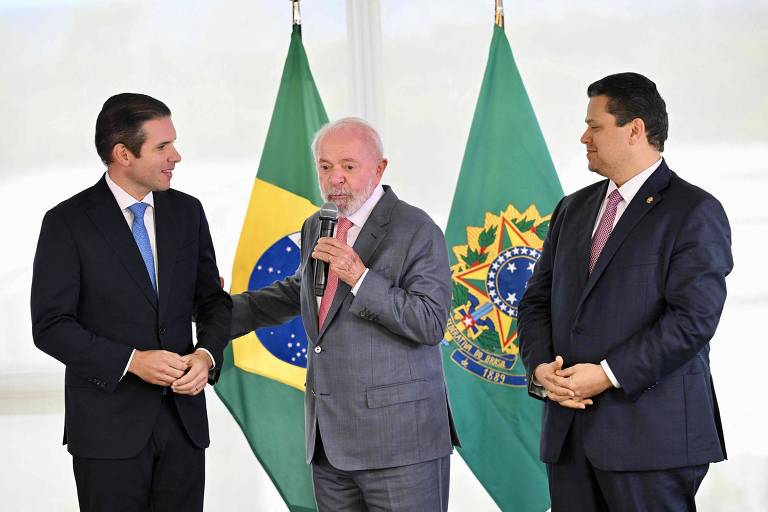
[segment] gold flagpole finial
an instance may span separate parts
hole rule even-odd
[[[293,25],[301,25],[300,1],[301,0],[291,0],[292,4],[292,10],[293,14],[292,17],[293,21]]]
[[[504,19],[503,4],[503,0],[496,0],[495,3],[496,4],[495,9],[495,24],[504,29]]]

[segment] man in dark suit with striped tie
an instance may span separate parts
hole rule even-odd
[[[202,206],[197,199],[169,188],[174,166],[182,159],[174,146],[176,135],[169,109],[161,102],[146,95],[125,93],[107,99],[96,121],[95,148],[108,170],[96,184],[50,209],[44,217],[34,262],[31,302],[34,344],[66,365],[64,442],[71,454],[81,511],[201,511],[203,506],[204,450],[209,443],[204,386],[216,380],[229,334],[232,301],[220,286],[212,242]],[[197,345],[193,345],[192,316],[196,319]]]
[[[665,103],[653,82],[637,73],[623,73],[603,78],[588,87],[587,127],[580,141],[586,146],[589,170],[608,178],[563,198],[554,211],[543,251],[519,308],[520,349],[528,374],[530,395],[546,401],[542,421],[541,458],[547,465],[553,511],[628,511],[695,510],[695,494],[710,464],[726,458],[720,417],[710,372],[709,349],[726,297],[725,278],[732,268],[730,229],[723,207],[712,195],[677,176],[662,158],[668,123]]]

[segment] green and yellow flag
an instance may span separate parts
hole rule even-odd
[[[462,445],[459,453],[501,509],[521,512],[545,510],[550,506],[545,468],[538,458],[541,404],[529,396],[516,333],[518,306],[541,250],[552,211],[563,192],[502,26],[495,25],[487,66],[469,136],[446,231],[451,260],[453,280],[453,308],[443,346],[444,363],[453,411]]]
[[[301,38],[300,25],[294,25],[280,86],[234,261],[231,293],[259,289],[294,273],[300,262],[300,246],[299,235],[302,224],[322,203],[310,146],[314,134],[328,119],[313,79]],[[239,424],[253,451],[279,491],[290,511],[299,512],[316,510],[309,467],[306,463],[303,404],[308,342],[300,318],[296,317],[290,322],[279,326],[257,330],[233,341],[227,349],[221,375],[215,390]]]

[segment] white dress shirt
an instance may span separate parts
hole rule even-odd
[[[159,287],[158,262],[156,244],[154,199],[151,191],[140,201],[138,201],[112,180],[108,172],[105,175],[105,180],[123,214],[131,233],[134,219],[134,215],[129,207],[138,202],[143,202],[149,205],[144,212],[144,223],[149,239],[152,251],[156,282],[158,296],[160,292]],[[124,371],[123,377],[127,372],[135,352],[135,348],[132,352]],[[215,367],[215,361],[211,353],[203,348],[198,349],[206,352],[209,356],[213,364],[211,368]]]
[[[385,193],[383,187],[379,184],[374,189],[368,199],[353,213],[347,217],[352,224],[347,233],[347,245],[352,247],[373,210]],[[367,267],[351,291],[355,296],[368,272]],[[323,297],[317,297],[318,310]]]
[[[598,213],[592,234],[594,236],[607,205],[608,201],[608,197],[614,190],[618,190],[622,200],[618,203],[612,229],[616,226],[620,218],[629,204],[646,181],[661,164],[662,159],[660,158],[656,162],[646,169],[639,173],[619,187],[613,181],[609,181],[604,200]],[[621,385],[616,378],[605,359],[600,363],[612,384],[616,388],[620,388]]]
[[[155,222],[153,193],[149,192],[141,201],[138,201],[124,190],[112,180],[108,172],[105,175],[105,179],[108,186],[115,198],[131,231],[134,219],[134,216],[129,207],[138,202],[143,202],[150,206],[144,211],[144,223],[149,239],[152,251],[157,288],[158,295],[159,295],[159,289],[158,262],[156,246]]]
[[[612,228],[616,226],[620,218],[631,201],[645,182],[661,164],[662,159],[660,158],[656,162],[646,169],[639,173],[619,187],[612,181],[609,182],[605,197],[597,216],[592,233],[593,236],[599,225],[602,216],[608,202],[608,197],[613,191],[618,189],[622,199],[617,205],[617,209]]]

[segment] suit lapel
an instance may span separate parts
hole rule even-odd
[[[157,248],[158,265],[159,317],[162,322],[168,304],[168,300],[178,248],[176,219],[166,193],[156,191],[153,195],[155,206],[155,232]]]
[[[669,184],[672,173],[662,160],[661,165],[646,181],[629,204],[611,233],[599,257],[582,293],[580,303],[584,301],[603,273],[626,238],[640,221],[646,215],[662,201],[663,197],[660,192]]]
[[[574,223],[579,226],[576,253],[580,284],[585,285],[589,276],[589,257],[591,248],[592,232],[596,222],[596,219],[605,196],[608,185],[607,179],[602,186],[596,187],[586,200],[584,209],[582,208],[583,216]]]
[[[371,259],[382,240],[386,235],[391,213],[398,199],[389,186],[384,186],[385,193],[376,205],[361,230],[353,247],[367,268]],[[348,284],[340,281],[324,324],[320,330],[318,337],[318,343],[329,326],[351,288]]]
[[[93,204],[86,212],[98,230],[115,252],[118,259],[152,306],[157,309],[158,305],[157,295],[152,286],[148,272],[132,234],[123,214],[107,185],[104,177],[92,188],[89,198]]]

